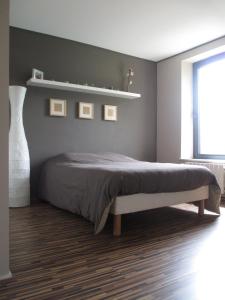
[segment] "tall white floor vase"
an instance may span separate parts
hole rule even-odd
[[[30,163],[29,152],[27,142],[25,135],[23,123],[23,105],[26,92],[26,88],[21,86],[9,86],[9,95],[11,107],[11,120],[9,136],[9,207],[19,207],[26,206],[30,204]]]

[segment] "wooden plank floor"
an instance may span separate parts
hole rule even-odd
[[[0,283],[0,299],[52,299],[56,300],[60,299],[138,299],[161,300],[225,300],[225,288],[224,284],[225,272],[225,212],[222,208],[222,214],[219,218],[211,214],[199,218],[190,204],[178,208],[163,208],[141,213],[127,215],[123,219],[123,235],[119,238],[112,238],[112,221],[109,220],[103,232],[97,236],[93,235],[93,226],[82,218],[54,208],[47,204],[43,203],[27,208],[10,209],[11,226],[10,233],[11,270],[14,276],[11,280],[5,280]],[[187,211],[183,208],[192,208]]]

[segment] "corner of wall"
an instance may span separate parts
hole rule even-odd
[[[0,137],[1,144],[0,151],[0,174],[1,172],[0,181],[0,244],[0,280],[3,279],[9,278],[11,275],[9,268],[9,220],[8,197],[8,142],[9,120],[9,102],[8,98],[9,72],[9,0],[2,0],[0,3],[0,45],[1,43],[0,52],[0,64],[1,68],[0,79]]]

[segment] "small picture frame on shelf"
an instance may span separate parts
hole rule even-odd
[[[104,120],[109,121],[117,121],[117,106],[108,105],[104,105]]]
[[[66,100],[56,99],[50,99],[50,116],[65,117],[67,116],[67,102]]]
[[[78,105],[78,117],[82,119],[93,119],[94,117],[94,105],[93,103],[89,103],[79,102]]]
[[[38,79],[43,80],[44,78],[44,73],[41,71],[37,69],[33,68],[32,71],[32,78],[34,79]]]

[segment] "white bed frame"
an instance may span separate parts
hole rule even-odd
[[[123,214],[131,213],[141,211],[157,208],[169,206],[183,203],[196,202],[198,203],[198,215],[200,216],[204,215],[204,203],[207,198],[208,200],[209,192],[209,186],[204,186],[196,189],[180,192],[161,193],[149,194],[143,194],[143,193],[126,196],[121,196],[116,198],[111,206],[110,211],[114,216],[113,235],[116,236],[121,236],[121,218]]]

